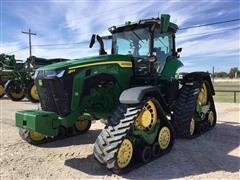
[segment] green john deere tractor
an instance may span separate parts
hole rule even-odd
[[[33,56],[29,58],[24,62],[20,60],[16,60],[14,55],[12,55],[0,54],[0,98],[2,97],[6,94],[11,100],[15,101],[19,101],[23,99],[25,97],[32,102],[39,102],[39,98],[36,87],[34,84],[33,78],[32,78],[36,69],[45,65],[47,65],[59,62],[65,61],[67,59],[46,59],[40,58]]]
[[[96,40],[100,43],[99,56],[78,59],[51,65],[38,69],[35,75],[35,82],[40,98],[41,110],[29,110],[16,112],[16,124],[20,129],[20,136],[29,143],[38,144],[69,136],[86,132],[90,128],[92,119],[107,118],[107,124],[98,137],[94,145],[94,156],[103,165],[115,172],[125,171],[139,164],[148,162],[169,152],[173,148],[175,134],[185,138],[193,138],[213,128],[216,123],[216,113],[213,99],[214,91],[209,74],[204,72],[195,72],[185,75],[182,79],[178,79],[176,75],[177,70],[183,65],[179,59],[180,48],[176,50],[175,43],[175,36],[178,26],[169,22],[170,15],[162,15],[161,18],[155,18],[126,23],[126,24],[109,28],[112,35],[103,37],[93,35],[90,44],[91,48]],[[104,51],[103,39],[112,39],[112,48],[110,56]]]

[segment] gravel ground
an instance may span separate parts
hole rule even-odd
[[[121,176],[114,175],[97,163],[92,154],[93,144],[104,125],[99,121],[94,123],[88,133],[70,138],[49,143],[38,147],[30,145],[22,140],[18,134],[18,130],[15,126],[15,112],[20,110],[31,109],[38,107],[27,101],[17,102],[12,102],[6,98],[0,99],[0,116],[1,148],[0,171],[0,179],[84,179],[88,178],[97,179],[112,179],[113,177],[119,179],[125,178],[136,179],[171,179],[175,178],[194,179],[204,179],[208,178],[213,179],[240,179],[240,157],[239,145],[240,135],[239,123],[240,115],[240,104],[226,103],[216,103],[218,115],[218,122],[215,129],[193,140],[177,139],[173,148],[170,153],[150,163]]]

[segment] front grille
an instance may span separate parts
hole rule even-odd
[[[55,77],[50,79],[47,79],[40,77],[39,78],[40,72],[38,76],[35,80],[35,83],[37,88],[40,99],[41,108],[45,111],[55,112],[56,113],[61,116],[65,116],[69,114],[71,110],[72,87],[73,76],[68,76],[60,78]],[[39,83],[39,80],[42,81],[42,85],[40,87]]]

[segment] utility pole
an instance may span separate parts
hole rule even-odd
[[[30,62],[32,59],[32,51],[31,36],[34,35],[38,35],[36,33],[32,33],[30,27],[28,32],[21,31],[23,32],[21,33],[27,34],[29,37],[29,51],[30,61],[26,63],[28,63],[28,68],[30,74]]]
[[[36,33],[32,33],[30,27],[28,32],[24,32],[24,31],[21,33],[28,34],[29,38],[29,52],[31,58],[32,55],[32,50],[31,39],[31,35],[38,35]]]

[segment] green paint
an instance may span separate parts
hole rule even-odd
[[[139,130],[135,128],[134,127],[132,131],[135,136],[139,136],[148,144],[153,144],[154,140],[155,141],[158,134],[158,131],[160,126],[160,122],[158,120],[156,124],[156,125],[153,131],[150,133],[144,132],[146,131]]]
[[[169,23],[170,19],[170,15],[166,14],[162,14],[161,17],[161,33],[165,33],[168,32]]]
[[[169,79],[174,78],[178,69],[183,66],[182,62],[180,61],[176,58],[171,58],[173,59],[168,59],[162,71],[161,78],[162,79],[167,80],[171,80]]]
[[[58,130],[60,123],[58,119],[58,117],[56,113],[44,111],[36,110],[28,110],[26,111],[20,111],[16,113],[16,126],[22,128],[38,132],[43,134],[47,136],[56,136],[58,132]]]
[[[80,115],[87,114],[92,117],[103,118],[109,118],[119,105],[119,95],[127,88],[145,85],[149,85],[149,75],[139,77],[141,83],[133,81],[134,73],[134,67],[129,67],[126,63],[131,65],[133,58],[128,55],[99,55],[101,56],[86,57],[62,62],[42,67],[38,69],[45,72],[52,72],[57,74],[63,70],[65,70],[63,77],[57,77],[59,78],[63,78],[67,76],[73,76],[72,90],[71,95],[70,113],[66,116],[62,117],[53,112],[42,111],[38,110],[32,111],[21,111],[16,113],[16,126],[27,129],[36,131],[48,136],[54,136],[57,134],[59,126],[72,127]],[[183,64],[175,57],[166,62],[159,79],[168,81],[175,77],[177,71]],[[134,130],[134,133],[141,136],[147,144],[151,144],[156,138],[159,127],[159,122],[156,129],[150,134],[136,130]],[[169,22],[170,15],[163,15],[161,20],[163,32],[168,32],[169,27],[177,29],[177,26]],[[122,28],[138,25],[138,22],[123,25]],[[87,82],[91,82],[91,79],[94,79],[93,83],[88,88],[90,89],[85,90]],[[113,80],[106,79],[101,79],[105,74]],[[119,65],[121,61],[125,61],[125,68],[123,64]],[[164,86],[160,80],[158,86]],[[41,85],[43,80],[38,80],[39,85]],[[133,66],[135,65],[135,59]]]

